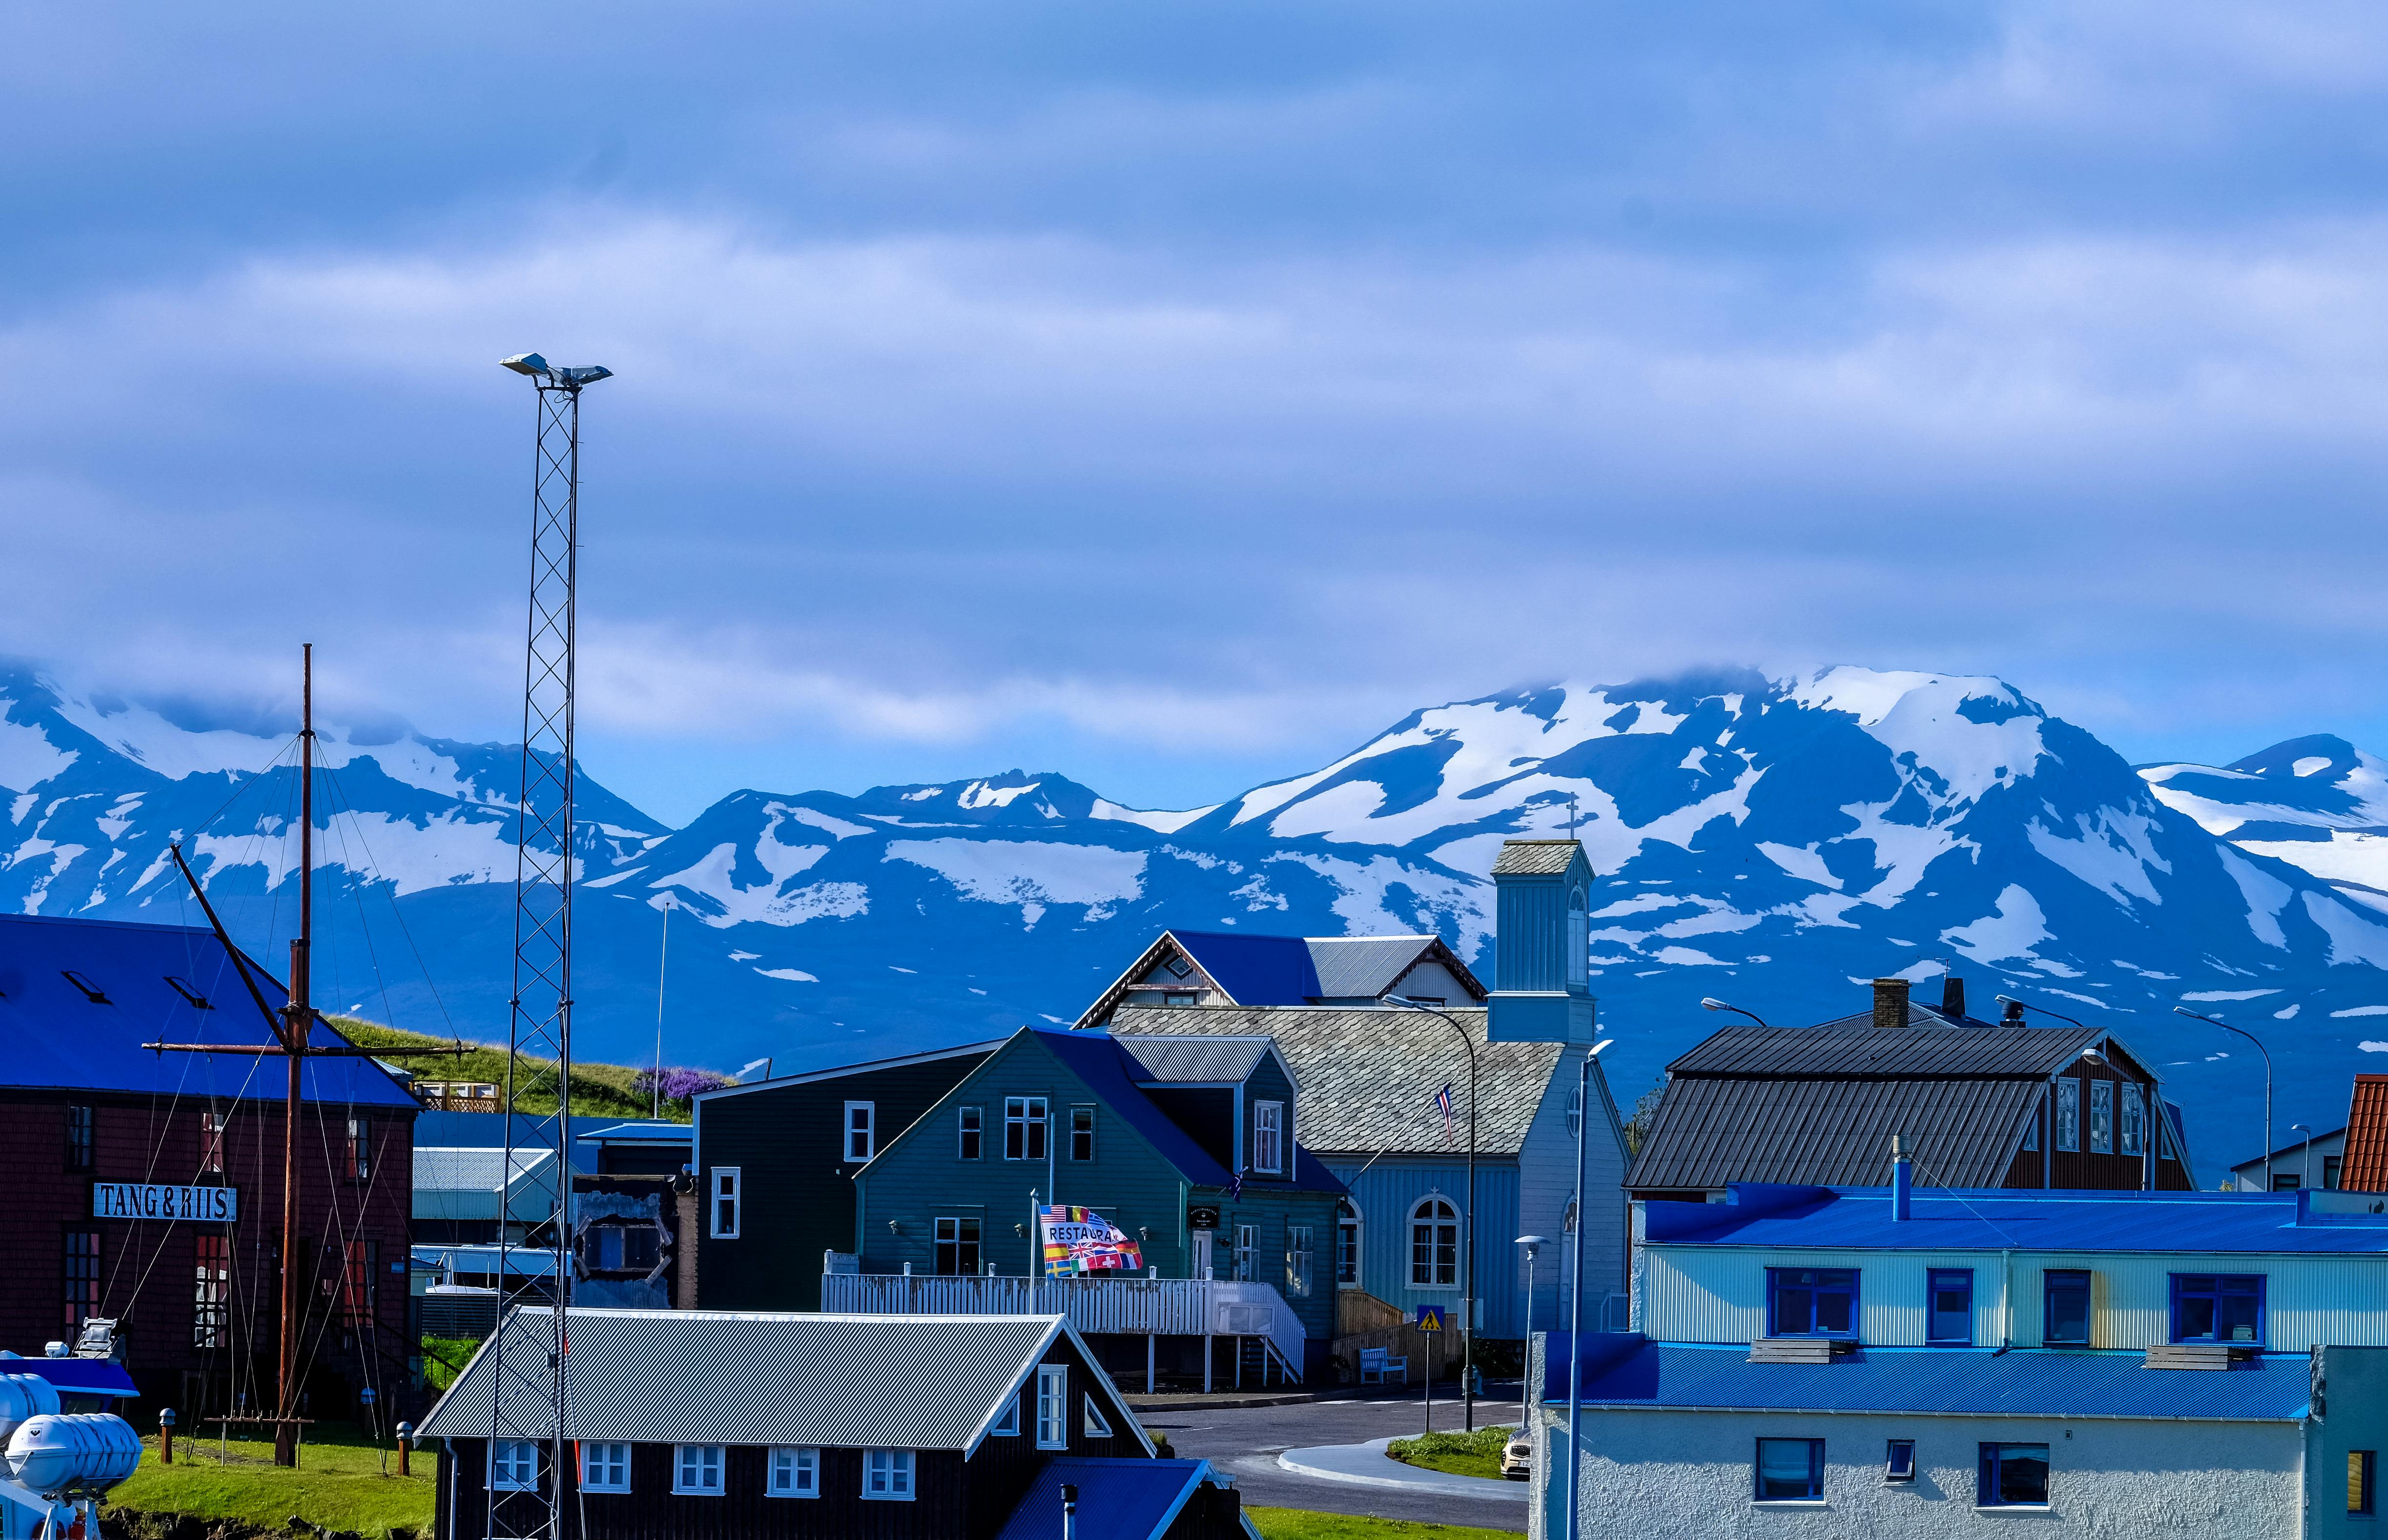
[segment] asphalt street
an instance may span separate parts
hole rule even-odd
[[[1276,1456],[1288,1448],[1356,1443],[1377,1437],[1417,1433],[1426,1428],[1421,1402],[1414,1395],[1407,1399],[1334,1401],[1257,1408],[1156,1411],[1139,1419],[1150,1432],[1166,1434],[1178,1455],[1206,1458],[1233,1477],[1245,1503],[1524,1532],[1527,1507],[1302,1477],[1277,1466]],[[1518,1423],[1520,1407],[1515,1401],[1478,1403],[1476,1426]],[[1439,1388],[1432,1428],[1440,1433],[1459,1430],[1462,1408]]]

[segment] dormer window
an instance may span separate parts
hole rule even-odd
[[[1279,1175],[1283,1169],[1283,1134],[1284,1103],[1263,1100],[1255,1104],[1252,1167],[1256,1172]]]

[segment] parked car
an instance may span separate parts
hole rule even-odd
[[[1531,1480],[1532,1466],[1532,1444],[1528,1429],[1521,1426],[1507,1442],[1504,1450],[1501,1465],[1503,1476],[1512,1480]]]

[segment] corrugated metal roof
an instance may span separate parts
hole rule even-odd
[[[0,916],[0,1031],[9,1045],[0,1081],[7,1086],[144,1092],[280,1101],[286,1084],[281,1069],[264,1075],[248,1055],[153,1053],[139,1046],[152,1041],[262,1046],[273,1041],[222,944],[206,928],[14,915]],[[309,1060],[302,1068],[302,1093],[309,1101],[419,1110],[421,1105],[370,1058],[345,1057]],[[287,1003],[283,988],[252,961],[249,971],[273,1010]],[[311,1041],[324,1047],[353,1046],[320,1022]],[[84,977],[106,999],[97,1004],[64,975],[69,969]],[[170,975],[188,985],[210,1007],[201,1010],[167,981]]]
[[[2013,1076],[2043,1079],[2068,1065],[2107,1034],[2095,1027],[1953,1027],[1917,1025],[1886,1030],[1872,1028],[1870,1016],[1803,1029],[1730,1027],[1719,1031],[1669,1065],[1669,1075],[1810,1076]]]
[[[413,1153],[413,1185],[415,1192],[438,1191],[496,1193],[506,1152],[496,1147],[417,1147]],[[517,1182],[555,1158],[552,1150],[514,1150],[513,1167]]]
[[[1734,1181],[1862,1185],[1889,1180],[1889,1136],[1903,1132],[1912,1142],[1917,1183],[1941,1187],[1995,1187],[2004,1179],[2043,1085],[2037,1079],[1764,1079],[1689,1075],[1672,1079],[1625,1184],[1635,1190],[1712,1190]]]
[[[2388,1255],[2388,1215],[2327,1211],[2333,1195],[2307,1191],[2264,1193],[2096,1192],[2028,1190],[1917,1191],[1907,1221],[1891,1219],[1888,1190],[1750,1185],[1734,1190],[1723,1204],[1661,1203],[1645,1205],[1645,1231],[1650,1243],[1885,1250],[2010,1249],[2046,1251],[2350,1255]]]
[[[692,1142],[693,1128],[692,1124],[663,1121],[641,1120],[616,1124],[575,1136],[578,1139],[600,1143],[668,1143],[684,1144]]]
[[[2341,1189],[2363,1192],[2388,1192],[2388,1075],[2360,1074],[2354,1077],[2341,1172]]]
[[[1133,1041],[1120,1041],[1120,1045],[1144,1072],[1140,1079],[1169,1083],[1241,1082],[1268,1053],[1272,1040],[1259,1037],[1213,1037],[1162,1038],[1147,1037]]]
[[[571,1311],[566,1437],[606,1441],[953,1449],[970,1448],[1067,1323],[1061,1316],[877,1316],[576,1308]],[[524,1306],[507,1318],[506,1425],[546,1435],[553,1391],[546,1362],[548,1308]],[[490,1437],[498,1377],[486,1344],[422,1424],[423,1437]],[[1117,1405],[1113,1427],[1135,1424],[1124,1405]]]
[[[1238,933],[1217,933],[1172,929],[1168,934],[1235,1003],[1247,1005],[1300,1004],[1320,994],[1317,974],[1304,938]]]
[[[1306,939],[1318,983],[1315,994],[1317,999],[1378,998],[1386,993],[1399,978],[1436,943],[1437,938],[1427,936]],[[1246,1001],[1238,997],[1239,1004],[1307,1004],[1302,1000],[1284,1002]]]
[[[1117,1037],[1264,1033],[1274,1037],[1301,1085],[1295,1137],[1311,1151],[1451,1155],[1433,1097],[1444,1083],[1452,1084],[1463,1130],[1467,1115],[1467,1067],[1452,1027],[1439,1016],[1415,1011],[1371,1007],[1255,1010],[1122,1006],[1112,1019]],[[1478,1148],[1481,1154],[1517,1154],[1561,1058],[1562,1044],[1486,1041],[1483,1007],[1454,1007],[1447,1013],[1463,1026],[1475,1047],[1480,1107]]]
[[[1584,1402],[1606,1408],[1760,1409],[2090,1419],[2298,1420],[2311,1402],[2311,1366],[2306,1355],[2267,1355],[2232,1370],[2195,1372],[2145,1369],[2140,1353],[2030,1350],[1861,1349],[1825,1364],[1750,1363],[1746,1347],[1624,1342],[1588,1338]],[[1553,1333],[1555,1346],[1545,1395],[1565,1401],[1569,1378],[1565,1333]]]
[[[996,1540],[1051,1540],[1063,1534],[1061,1487],[1066,1483],[1077,1487],[1077,1533],[1108,1540],[1159,1540],[1211,1471],[1208,1460],[1059,1457],[1046,1462],[997,1535]]]
[[[1580,841],[1572,839],[1544,840],[1510,839],[1501,846],[1492,869],[1493,875],[1563,875],[1581,848]]]

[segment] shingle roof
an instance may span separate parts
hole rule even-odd
[[[2332,1209],[2334,1195],[2316,1191],[2270,1193],[2032,1190],[1917,1191],[1907,1220],[1893,1219],[1887,1189],[1878,1186],[1851,1189],[1751,1184],[1734,1189],[1725,1203],[1648,1205],[1644,1228],[1650,1244],[1848,1247],[1871,1251],[2019,1249],[2036,1251],[2337,1255],[2388,1255],[2388,1216]]]
[[[1747,1346],[1694,1345],[1588,1338],[1583,1401],[1602,1408],[1770,1409],[1835,1412],[1881,1411],[1927,1415],[2297,1421],[2310,1403],[2313,1370],[2305,1354],[2264,1355],[2247,1366],[2222,1372],[2147,1370],[2140,1353],[1863,1348],[1825,1364],[1750,1363]],[[1545,1394],[1563,1400],[1569,1394],[1565,1334],[1552,1333],[1555,1345]]]
[[[1065,1483],[1077,1487],[1079,1533],[1112,1540],[1159,1540],[1211,1471],[1208,1460],[1060,1457],[1046,1462],[997,1535],[996,1540],[1051,1540],[1063,1533],[1061,1488]]]
[[[281,1100],[286,1084],[280,1068],[267,1074],[248,1055],[155,1053],[140,1046],[154,1041],[263,1047],[273,1040],[223,945],[206,928],[14,915],[0,916],[0,1035],[9,1043],[0,1085]],[[310,1060],[301,1068],[305,1099],[418,1111],[421,1105],[369,1058],[347,1056]],[[252,961],[248,968],[272,1010],[287,1003],[283,988]],[[351,1046],[337,1031],[319,1022],[311,1041],[324,1047]],[[95,1002],[64,974],[70,969],[91,982],[105,1002]],[[209,1004],[203,1010],[167,981],[171,975]]]
[[[1067,1323],[1061,1316],[904,1316],[576,1308],[571,1313],[566,1437],[603,1441],[956,1449],[971,1448]],[[550,1433],[549,1308],[523,1306],[506,1320],[506,1424],[540,1437]],[[423,1437],[489,1437],[498,1375],[486,1344],[421,1426]],[[1136,1425],[1124,1404],[1106,1413],[1123,1433]]]
[[[1504,842],[1497,855],[1492,870],[1494,876],[1512,875],[1563,875],[1581,847],[1580,841],[1572,839],[1541,840],[1510,839]]]
[[[1123,1040],[1140,1035],[1208,1035],[1262,1033],[1273,1036],[1300,1083],[1296,1130],[1299,1142],[1315,1152],[1452,1154],[1432,1098],[1446,1082],[1454,1088],[1462,1132],[1456,1148],[1464,1153],[1467,1067],[1452,1027],[1436,1015],[1382,1007],[1301,1007],[1266,1010],[1121,1006],[1113,1017],[1112,1032]],[[1480,1107],[1478,1147],[1480,1153],[1516,1155],[1564,1053],[1560,1043],[1487,1042],[1483,1007],[1455,1007],[1449,1012],[1475,1042]]]
[[[1734,1181],[1860,1185],[1888,1180],[1890,1134],[1904,1133],[1911,1142],[1919,1185],[1993,1188],[2004,1178],[2022,1136],[2024,1120],[2042,1089],[2038,1081],[2016,1079],[1771,1079],[1681,1076],[1670,1081],[1625,1184],[1634,1190],[1712,1190]]]
[[[1436,944],[1438,938],[1430,936],[1306,938],[1318,984],[1314,994],[1319,999],[1376,998],[1389,991],[1396,979]],[[1308,1000],[1256,1001],[1238,997],[1238,1003],[1248,1004],[1300,1004]]]
[[[2388,1075],[2360,1074],[2354,1077],[2341,1169],[2341,1189],[2363,1192],[2388,1192]]]
[[[1144,1072],[1140,1079],[1167,1083],[1209,1083],[1244,1080],[1267,1054],[1274,1041],[1264,1037],[1146,1038],[1132,1041],[1121,1041],[1119,1044]]]

